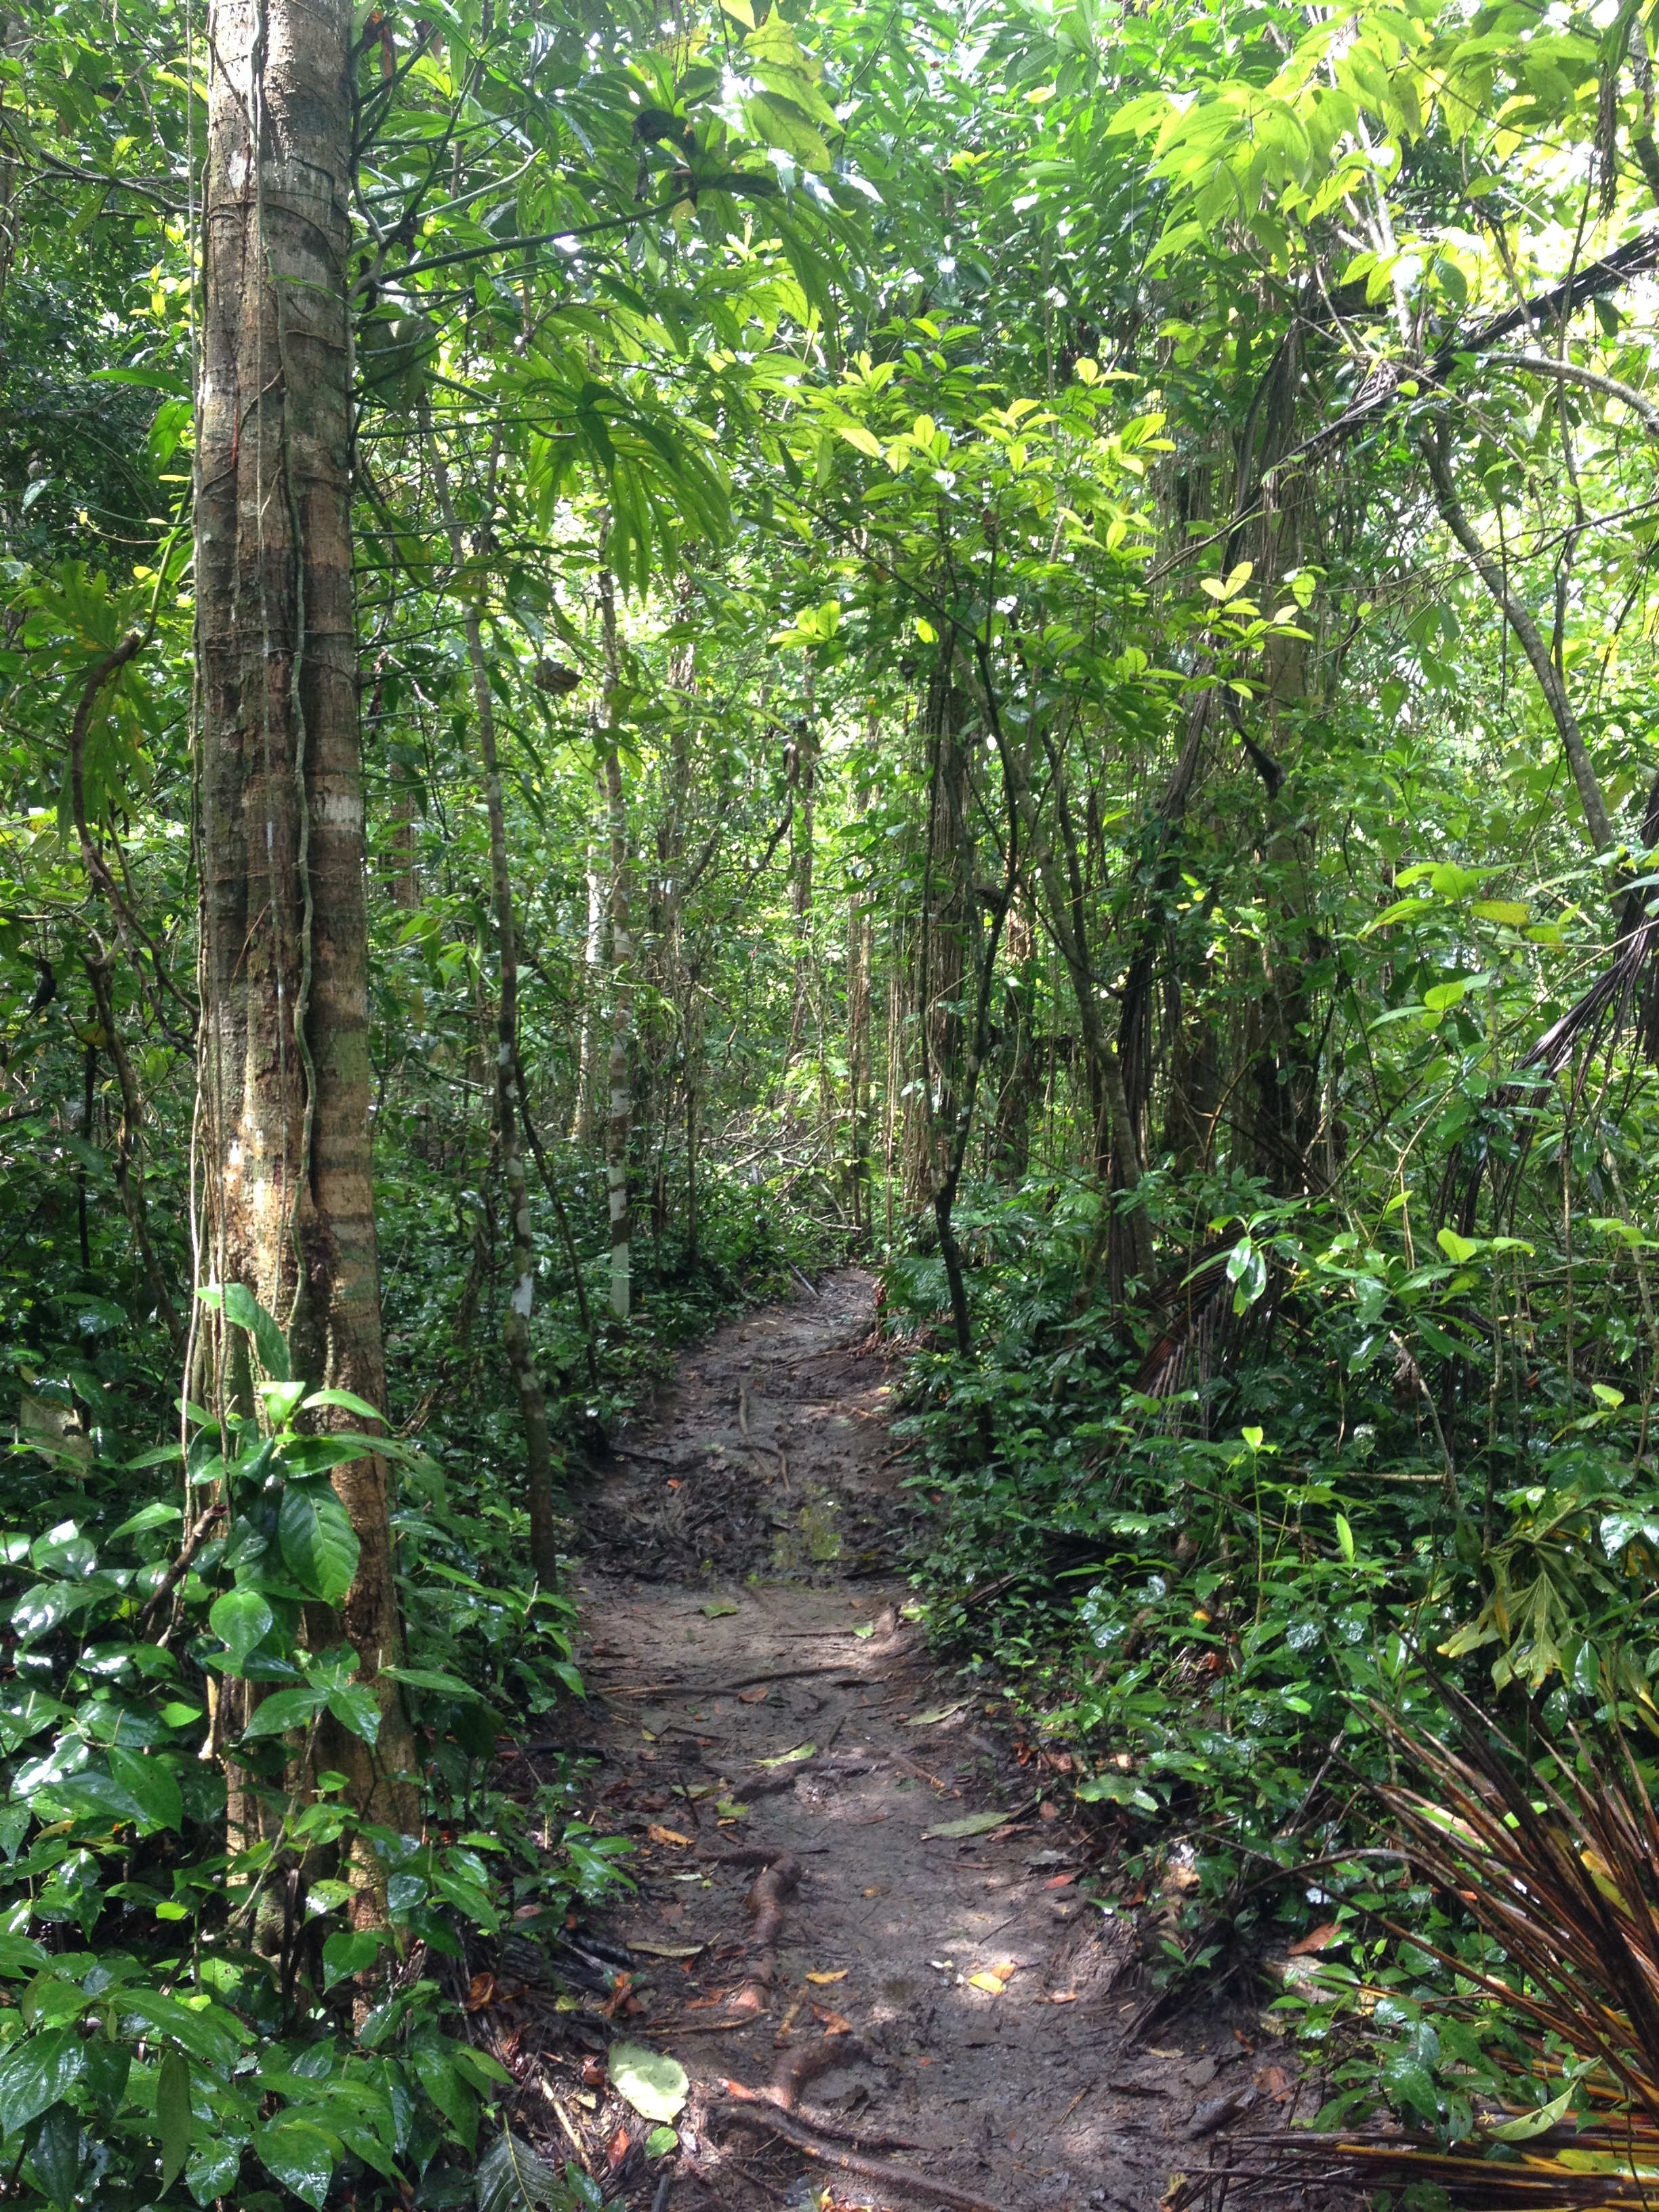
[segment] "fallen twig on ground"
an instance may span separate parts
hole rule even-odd
[[[713,2108],[752,2126],[769,2129],[807,2156],[935,2205],[943,2204],[954,2208],[954,2212],[1003,2212],[1003,2208],[938,2177],[849,2150],[839,2149],[817,2139],[805,2124],[786,2115],[769,2100],[729,2094]]]

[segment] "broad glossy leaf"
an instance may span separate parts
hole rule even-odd
[[[307,1687],[280,1691],[259,1702],[244,1730],[245,1737],[283,1733],[289,1729],[308,1725],[324,1704],[325,1692]]]
[[[362,1972],[374,1963],[382,1948],[382,1939],[369,1931],[338,1931],[328,1936],[323,1946],[324,1990],[332,1989],[337,1983]]]
[[[209,1615],[210,1626],[227,1645],[226,1661],[228,1671],[239,1674],[249,1652],[261,1642],[274,1624],[274,1616],[265,1597],[256,1589],[240,1586],[221,1595],[214,1603]]]
[[[346,1595],[356,1573],[360,1547],[344,1509],[328,1482],[319,1480],[302,1482],[290,1480],[285,1488],[278,1514],[278,1540],[283,1559],[296,1582],[311,1595],[331,1604]]]
[[[0,2063],[0,2129],[9,2139],[64,2096],[81,2076],[84,2063],[81,2039],[73,2027],[57,2027],[25,2038]]]
[[[337,2142],[316,2126],[285,2114],[255,2134],[252,2148],[267,2171],[286,2189],[321,2212],[331,2185],[337,2159]]]

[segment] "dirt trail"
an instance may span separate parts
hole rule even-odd
[[[995,1703],[933,1671],[895,1572],[907,1502],[886,1418],[894,1375],[874,1349],[872,1282],[848,1269],[810,1295],[730,1323],[685,1358],[650,1428],[624,1441],[618,1472],[591,1498],[584,1517],[582,1662],[602,1764],[593,1786],[608,1822],[639,1836],[637,1899],[609,1914],[605,1933],[635,1953],[635,2012],[618,2006],[615,2031],[678,2057],[694,2083],[669,2196],[635,2165],[631,2203],[740,2211],[781,2203],[913,2207],[982,2202],[1006,2212],[1076,2212],[1097,2204],[1152,2212],[1173,2171],[1200,2164],[1215,2111],[1253,2098],[1249,2045],[1212,2019],[1120,2056],[1118,2040],[1138,2002],[1131,1935],[1078,1896],[1083,1846],[1015,1762]],[[804,2150],[808,2142],[927,2176],[918,2185],[839,2171]],[[729,2079],[779,2100],[747,2123],[720,2085]],[[991,1812],[1005,1817],[967,1837],[937,1832]],[[712,1863],[706,1854],[747,1847],[748,1864]],[[758,1862],[789,1854],[757,1883]]]

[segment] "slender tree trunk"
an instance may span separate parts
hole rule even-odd
[[[814,710],[813,672],[809,658],[805,675],[804,709],[792,748],[794,802],[791,819],[790,902],[793,920],[794,965],[790,1026],[784,1064],[786,1076],[799,1054],[812,1007],[812,924],[814,897],[814,838],[819,744]]]
[[[535,1362],[531,1329],[537,1262],[519,1111],[518,969],[515,921],[494,708],[477,602],[468,599],[464,623],[484,775],[498,974],[495,1089],[496,1125],[513,1247],[513,1283],[502,1323],[502,1342],[518,1394],[526,1442],[526,1486],[532,1566],[542,1583],[553,1585],[558,1575],[552,1446],[544,1389]],[[465,562],[466,549],[450,487],[447,463],[422,404],[422,426],[438,502],[457,570]]]
[[[349,510],[351,334],[347,295],[350,139],[348,0],[215,0],[207,22],[210,80],[195,545],[201,697],[202,1072],[210,1261],[219,1281],[244,1283],[286,1328],[294,1372],[386,1405],[386,1382],[373,1201],[363,819]],[[386,1465],[371,1458],[335,1470],[333,1480],[362,1545],[358,1575],[342,1607],[343,1624],[384,1715],[376,1752],[332,1726],[319,1732],[317,1759],[347,1773],[353,1802],[372,1819],[406,1827],[414,1818],[413,1744],[397,1687],[379,1671],[402,1656]],[[373,1869],[363,1864],[363,1916],[375,1910]]]
[[[167,1332],[175,1356],[184,1359],[186,1332],[176,1310],[150,1236],[142,1170],[137,1154],[143,1121],[142,1099],[131,1061],[117,1025],[112,988],[113,957],[94,939],[97,949],[83,953],[83,962],[94,994],[104,1047],[109,1055],[121,1095],[123,1113],[117,1133],[113,1165],[117,1188],[159,1317]]]
[[[604,963],[605,884],[593,849],[590,845],[586,872],[587,915],[584,948],[584,978],[578,1054],[577,1091],[570,1135],[574,1142],[591,1143],[595,1133],[595,1103],[598,1088],[598,1042],[599,1030],[599,1000]]]
[[[1449,440],[1444,420],[1420,442],[1439,511],[1525,653],[1559,734],[1578,795],[1589,841],[1595,853],[1605,852],[1614,843],[1613,831],[1594,763],[1565,682],[1528,609],[1510,590],[1505,572],[1486,549],[1472,526],[1460,500],[1449,462]]]
[[[869,1103],[872,1086],[872,976],[873,943],[871,892],[860,883],[856,883],[848,896],[846,1002],[848,1108],[848,1175],[854,1226],[867,1233],[871,1228]],[[853,811],[855,820],[866,813],[872,793],[862,782],[854,795]],[[872,720],[868,739],[873,751],[876,732]]]
[[[611,1302],[614,1314],[626,1319],[631,1309],[631,1213],[629,1182],[629,1156],[632,1113],[631,1080],[633,994],[626,797],[616,720],[620,678],[613,576],[608,569],[600,570],[599,598],[605,672],[604,768],[610,835],[609,924],[610,1075],[605,1146],[611,1236]]]

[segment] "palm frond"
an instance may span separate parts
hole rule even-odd
[[[1599,2212],[1659,2205],[1659,1823],[1639,1766],[1621,1735],[1596,1745],[1573,1731],[1570,1748],[1545,1742],[1531,1759],[1468,1699],[1443,1688],[1457,1728],[1455,1745],[1375,1711],[1415,1779],[1376,1785],[1416,1869],[1462,1905],[1499,1954],[1485,1968],[1385,1919],[1390,1932],[1442,1962],[1458,1980],[1528,2025],[1539,2046],[1580,2062],[1583,2113],[1551,2124],[1553,2112],[1487,2112],[1468,2146],[1449,2148],[1429,2137],[1376,2127],[1328,2136],[1297,2131],[1218,2145],[1215,2164],[1173,2193],[1170,2212],[1197,2212],[1298,2189],[1322,2207],[1417,2184],[1443,2191],[1446,2203],[1489,2212]]]

